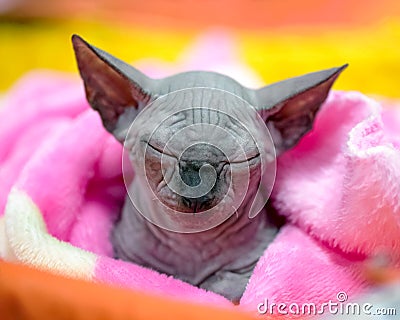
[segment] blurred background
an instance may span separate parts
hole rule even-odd
[[[348,69],[335,86],[335,89],[358,90],[367,94],[400,98],[400,0],[206,0],[200,1],[178,0],[57,0],[0,0],[0,92],[5,92],[22,75],[33,69],[50,69],[77,73],[70,38],[74,32],[96,45],[129,62],[151,57],[173,65],[185,49],[203,33],[218,30],[230,34],[235,44],[235,54],[245,63],[258,73],[262,80],[267,83],[308,72],[349,63]],[[218,44],[210,54],[218,54]]]

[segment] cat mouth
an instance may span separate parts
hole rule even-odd
[[[175,199],[171,199],[171,197],[164,198],[164,197],[160,198],[161,202],[166,206],[171,209],[178,212],[188,214],[199,214],[207,211],[215,207],[219,202],[217,198],[213,196],[207,196],[207,195],[197,198],[193,198],[185,197],[177,195],[177,197],[172,197]]]
[[[210,199],[205,196],[198,198],[191,198],[181,197],[181,203],[184,205],[180,207],[182,208],[183,207],[186,212],[193,213],[201,213],[210,209],[215,206],[214,205],[214,199]]]

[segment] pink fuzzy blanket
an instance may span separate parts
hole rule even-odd
[[[102,282],[192,301],[222,305],[231,305],[226,299],[173,278],[130,263],[114,260],[108,235],[122,205],[126,191],[123,183],[121,163],[122,146],[103,128],[97,114],[88,107],[78,75],[71,77],[62,74],[41,72],[27,75],[6,95],[0,115],[0,257],[5,260],[15,261],[68,276]],[[400,109],[385,106],[357,92],[332,92],[318,115],[314,128],[296,147],[278,158],[278,174],[272,197],[274,207],[289,221],[260,258],[239,305],[257,313],[265,299],[270,303],[299,303],[312,302],[318,305],[328,301],[355,297],[369,286],[363,274],[365,260],[383,253],[390,258],[392,266],[400,267]],[[222,54],[217,62],[224,61],[223,67],[236,67],[237,75],[245,72]],[[185,61],[180,68],[196,65]],[[213,68],[206,56],[197,66],[206,61]]]

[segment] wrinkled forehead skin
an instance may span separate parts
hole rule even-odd
[[[273,153],[272,140],[267,138],[269,134],[264,123],[252,105],[241,97],[225,90],[207,87],[196,87],[176,90],[159,97],[149,105],[136,117],[127,134],[126,147],[130,150],[137,141],[145,141],[169,154],[179,157],[189,146],[196,144],[204,144],[192,157],[200,160],[213,160],[217,162],[223,159],[212,159],[213,156],[217,157],[207,145],[216,146],[231,161],[243,161],[260,153]]]

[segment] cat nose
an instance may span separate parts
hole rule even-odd
[[[182,179],[185,184],[191,187],[195,187],[199,185],[201,182],[200,171],[201,167],[205,165],[209,165],[208,163],[196,161],[181,161],[179,167],[179,173]]]
[[[187,186],[194,188],[199,188],[199,193],[195,194],[181,194],[182,203],[192,212],[199,212],[204,211],[210,208],[214,198],[214,191],[217,180],[215,176],[215,166],[206,162],[194,161],[186,161],[180,163],[179,173],[182,180]],[[206,190],[200,190],[202,185],[207,186]],[[213,182],[213,186],[209,184]]]

